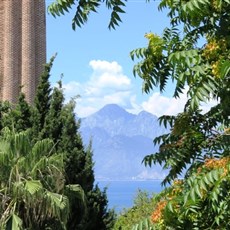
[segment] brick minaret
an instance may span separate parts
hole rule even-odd
[[[22,85],[22,91],[26,94],[26,98],[29,103],[33,102],[34,97],[39,77],[43,69],[43,65],[46,61],[46,37],[45,14],[45,0],[0,0],[0,100],[8,100],[16,103],[20,89]]]

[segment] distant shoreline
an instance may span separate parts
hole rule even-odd
[[[95,181],[100,182],[108,182],[106,181],[110,182],[113,181],[111,182],[116,182],[116,181],[118,182],[127,181],[131,182],[132,181],[136,182],[141,181],[161,181],[165,178],[157,179],[109,179],[95,178]]]

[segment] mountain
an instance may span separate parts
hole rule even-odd
[[[150,169],[145,167],[141,163],[145,155],[156,152],[157,148],[153,144],[153,139],[158,136],[166,132],[164,128],[159,126],[156,116],[144,111],[141,112],[137,115],[132,114],[115,104],[107,105],[97,112],[85,118],[81,119],[81,126],[80,130],[85,146],[92,140],[92,146],[94,155],[95,167],[95,175],[98,180],[109,180],[142,179],[158,179],[164,177],[162,173],[161,167],[157,165]]]

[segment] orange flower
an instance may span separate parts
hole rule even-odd
[[[175,186],[178,186],[179,184],[179,186],[183,184],[183,180],[181,179],[175,179],[173,182],[174,187]]]
[[[151,216],[151,219],[153,223],[158,223],[162,217],[162,212],[165,207],[167,203],[165,200],[163,200],[158,203],[157,204],[155,209]]]
[[[220,159],[211,158],[207,158],[204,163],[204,168],[211,170],[214,169],[223,169],[224,171],[222,175],[223,177],[227,175],[229,173],[229,169],[228,165],[230,164],[230,157],[224,157]]]
[[[215,169],[222,168],[226,168],[226,167],[230,162],[230,157],[224,157],[220,159],[210,158],[206,158],[205,160],[204,167],[208,169]]]

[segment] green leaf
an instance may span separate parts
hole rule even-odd
[[[210,184],[210,182],[206,174],[203,178],[205,183],[208,185]]]
[[[22,223],[23,223],[21,218],[15,214],[13,213],[8,220],[6,224],[6,230],[20,230],[24,229],[22,227]]]
[[[214,182],[213,173],[213,171],[212,171],[208,173],[207,174],[208,179],[212,184]]]
[[[68,203],[68,199],[64,196],[60,194],[55,193],[47,191],[46,193],[46,197],[49,202],[51,203],[51,207],[52,207],[54,214],[56,210],[63,210],[67,208],[69,204]]]
[[[218,193],[216,189],[215,188],[212,192],[212,199],[217,202],[218,202]]]
[[[197,200],[196,199],[195,190],[193,187],[190,192],[190,196],[193,201]]]
[[[25,185],[25,189],[32,195],[33,195],[40,190],[44,189],[43,188],[43,187],[40,181],[38,180],[29,180],[31,181],[26,181]]]
[[[172,204],[173,203],[169,201],[167,204],[167,209],[168,207],[169,211],[173,213],[174,211]]]
[[[219,175],[219,170],[213,170],[213,171],[212,175],[215,180],[215,181],[219,180],[220,174]]]
[[[125,13],[125,11],[118,6],[114,6],[113,10],[120,13]]]
[[[194,189],[195,189],[196,194],[201,198],[202,198],[202,193],[201,195],[200,189],[198,185],[195,185]]]
[[[204,180],[203,181],[203,177],[199,182],[199,186],[200,186],[202,190],[203,188],[206,192],[207,190]]]
[[[137,224],[132,227],[132,230],[148,230],[146,229],[150,230],[154,229],[152,224],[149,218],[146,218],[142,220]]]
[[[221,66],[221,73],[220,71],[221,75],[221,78],[225,78],[229,73],[230,69],[230,61],[228,60],[226,60]]]

